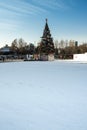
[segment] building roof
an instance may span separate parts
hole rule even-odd
[[[0,52],[10,52],[10,47],[7,45],[3,47],[0,49]]]

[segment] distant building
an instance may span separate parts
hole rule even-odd
[[[9,54],[11,51],[10,47],[7,45],[6,45],[0,49],[0,53],[3,54]]]
[[[75,47],[79,46],[78,45],[78,41],[75,41]]]
[[[73,56],[73,60],[76,61],[87,61],[87,53],[83,53],[85,54],[74,54]]]
[[[53,59],[54,55],[54,47],[53,38],[51,36],[50,30],[47,22],[47,18],[46,21],[45,27],[43,32],[43,36],[41,37],[40,48],[40,59],[43,60],[53,60],[54,58]]]
[[[65,41],[63,40],[61,40],[59,44],[59,48],[65,48],[66,46]]]
[[[77,47],[78,45],[78,41],[70,40],[69,42],[69,46],[72,47]]]
[[[71,41],[65,40],[67,41],[62,40],[58,43],[55,44],[59,44],[55,46],[59,46],[57,47],[62,49],[68,47],[77,47],[78,45],[78,41],[70,40]]]
[[[0,48],[0,55],[2,55],[3,57],[3,55],[7,57],[10,56],[15,56],[16,54],[16,52],[11,49],[11,47],[6,44],[4,47]]]
[[[0,49],[0,51],[5,52],[9,52],[10,51],[10,47],[6,44],[5,46]]]

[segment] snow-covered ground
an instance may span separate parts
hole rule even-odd
[[[4,63],[0,63],[0,130],[87,130],[87,64],[79,64],[77,63],[56,61],[50,62],[41,62],[37,61],[39,62],[16,62]]]

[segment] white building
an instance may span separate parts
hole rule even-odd
[[[73,56],[73,60],[76,61],[87,61],[87,53],[83,53],[85,54],[74,54]]]

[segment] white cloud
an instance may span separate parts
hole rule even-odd
[[[10,22],[11,21],[6,22],[8,21],[4,22],[5,21],[1,22],[0,23],[0,30],[16,30],[16,29],[18,26],[18,24],[12,21]]]
[[[46,12],[46,10],[34,5],[32,5],[32,4],[21,1],[20,0],[12,2],[14,1],[11,1],[10,3],[9,0],[5,0],[7,1],[8,1],[8,3],[7,5],[5,1],[3,2],[0,2],[0,9],[1,7],[0,11],[0,13],[2,8],[4,12],[4,10],[8,11],[6,10],[13,12],[11,13],[22,14],[27,15],[40,13],[41,12]]]
[[[63,0],[43,0],[45,1],[41,0],[36,1],[38,0],[31,0],[37,3],[42,6],[52,9],[63,9],[67,8],[67,6]]]
[[[52,10],[61,10],[66,11],[64,10],[69,10],[74,7],[76,2],[74,1],[76,0],[43,0],[45,1],[41,0],[31,0],[35,3],[37,3],[35,4],[47,10],[49,10],[50,13]]]
[[[29,16],[33,14],[34,15],[39,14],[43,12],[45,13],[48,12],[44,9],[42,9],[42,8],[29,3],[25,2],[22,0],[17,0],[13,1],[9,0],[4,0],[6,1],[1,1],[0,4],[0,17],[1,15],[0,22],[0,29],[15,30],[17,27],[18,29],[20,25],[21,27],[21,23],[23,20],[23,16],[27,16],[25,15]]]

